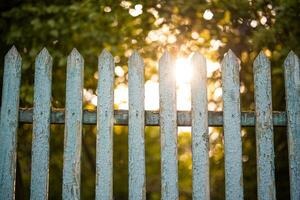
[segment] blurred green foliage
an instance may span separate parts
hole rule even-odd
[[[75,46],[85,59],[85,88],[92,88],[95,92],[97,81],[93,76],[97,70],[97,57],[104,47],[118,58],[118,63],[127,73],[127,58],[133,49],[137,49],[145,59],[146,66],[145,73],[146,79],[157,73],[155,65],[158,58],[165,48],[178,55],[187,55],[194,51],[200,51],[210,59],[220,61],[224,53],[231,48],[241,60],[241,80],[245,87],[245,91],[242,95],[242,110],[254,110],[252,67],[252,62],[260,50],[264,50],[272,64],[272,90],[274,110],[285,110],[282,63],[289,50],[293,50],[300,56],[300,17],[299,12],[300,4],[299,0],[277,0],[273,1],[263,0],[228,0],[224,1],[214,0],[194,0],[186,1],[182,0],[166,1],[159,0],[147,1],[139,1],[51,0],[12,0],[0,3],[0,60],[2,64],[5,53],[12,45],[16,45],[23,59],[21,97],[20,101],[21,107],[32,107],[33,99],[33,82],[34,58],[45,45],[54,58],[53,75],[53,91],[52,106],[63,108],[65,100],[65,77],[66,57]],[[147,127],[145,131],[147,172],[147,199],[160,199],[160,144],[159,127]],[[116,199],[126,199],[128,195],[128,177],[127,128],[115,126],[114,145],[114,195]],[[20,125],[18,144],[17,181],[16,185],[17,199],[29,199],[32,125]],[[90,199],[94,198],[95,178],[95,126],[85,126],[83,133],[82,178],[82,199]],[[60,199],[62,186],[63,138],[63,126],[53,125],[51,129],[50,182],[50,199]],[[256,167],[255,134],[253,128],[245,128],[246,133],[243,137],[243,148],[245,199],[253,199],[257,198],[256,185]],[[277,199],[285,199],[289,198],[286,128],[275,128],[276,175]],[[211,142],[210,175],[211,199],[224,199],[224,162],[222,129],[217,129],[220,137]],[[191,199],[191,140],[190,133],[183,133],[178,136],[179,177],[180,199]],[[133,17],[129,12],[137,4],[141,4],[143,13]],[[155,33],[174,36],[172,40],[161,38],[157,39],[149,37]],[[221,77],[217,71],[208,83],[213,83]],[[126,78],[116,77],[116,85],[127,82]],[[208,20],[204,17],[205,10],[213,13],[212,19]],[[212,48],[212,40],[223,43],[217,48]],[[0,67],[1,78],[4,67]],[[92,108],[86,102],[85,108]]]

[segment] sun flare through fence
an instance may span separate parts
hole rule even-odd
[[[193,78],[191,84],[191,111],[178,111],[176,105],[176,81],[172,71],[175,64],[173,56],[166,51],[159,60],[159,111],[145,111],[144,66],[143,58],[135,50],[129,58],[128,63],[128,88],[129,110],[114,110],[114,57],[104,49],[98,59],[97,111],[83,110],[83,95],[84,59],[76,49],[72,50],[67,60],[66,91],[66,100],[65,109],[51,109],[52,67],[53,62],[51,56],[45,47],[38,55],[35,61],[34,92],[34,105],[32,109],[19,108],[19,100],[22,58],[13,46],[6,55],[4,61],[4,68],[0,125],[0,199],[15,199],[17,132],[19,123],[32,123],[33,127],[31,171],[31,184],[30,199],[48,199],[49,181],[50,124],[65,124],[63,164],[63,174],[62,199],[80,199],[81,149],[83,124],[97,124],[96,159],[96,180],[95,195],[96,199],[113,199],[113,125],[128,125],[128,181],[129,191],[128,198],[133,200],[146,199],[146,181],[145,144],[144,134],[145,126],[160,126],[161,148],[161,199],[179,199],[178,182],[177,126],[192,126],[192,199],[210,199],[209,166],[209,126],[222,126],[224,131],[225,177],[225,196],[227,200],[244,199],[242,159],[242,150],[241,127],[255,126],[256,139],[257,171],[257,188],[258,200],[276,199],[273,130],[273,126],[287,126],[290,185],[291,200],[300,200],[300,72],[299,59],[293,52],[289,53],[283,65],[285,81],[286,103],[286,112],[272,111],[271,74],[271,63],[262,51],[253,62],[255,111],[242,112],[240,108],[240,61],[231,50],[226,53],[221,64],[223,99],[223,111],[214,112],[208,111],[207,88],[207,71],[206,58],[198,52],[194,53],[190,59],[193,70]]]

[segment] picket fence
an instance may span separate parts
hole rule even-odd
[[[31,199],[48,199],[49,148],[50,124],[57,123],[65,123],[65,132],[62,199],[80,199],[80,167],[82,128],[82,124],[97,124],[96,163],[96,199],[113,199],[113,125],[128,125],[129,129],[128,139],[129,143],[129,199],[136,200],[146,198],[145,179],[145,158],[144,129],[145,125],[160,126],[161,142],[161,199],[179,199],[178,188],[177,126],[192,126],[192,166],[193,199],[210,199],[209,176],[209,155],[208,126],[224,126],[225,164],[225,195],[227,200],[234,200],[243,199],[242,153],[241,126],[255,126],[257,150],[257,187],[259,199],[276,199],[274,167],[274,157],[273,126],[286,126],[288,135],[290,184],[290,194],[292,200],[300,200],[300,79],[299,58],[291,51],[284,62],[286,101],[286,112],[272,112],[270,62],[263,52],[258,55],[253,64],[255,96],[255,112],[240,112],[240,96],[239,63],[238,59],[230,49],[225,56],[221,64],[222,78],[223,99],[224,107],[223,112],[208,112],[207,105],[207,93],[206,58],[197,52],[191,58],[194,74],[191,91],[192,97],[192,111],[176,111],[176,104],[175,79],[171,72],[174,68],[174,58],[166,51],[159,61],[160,93],[160,108],[159,112],[144,110],[144,67],[143,60],[136,51],[129,58],[128,86],[129,90],[129,110],[114,110],[113,104],[114,76],[114,60],[111,54],[104,50],[99,57],[98,64],[99,79],[97,88],[98,92],[97,112],[82,111],[83,90],[84,60],[75,48],[68,57],[67,64],[66,91],[66,104],[64,110],[56,110],[51,107],[52,58],[45,48],[40,52],[35,61],[34,108],[30,109],[19,108],[19,97],[21,73],[21,57],[14,46],[5,57],[3,82],[0,131],[0,200],[14,199],[16,172],[16,151],[18,123],[33,123],[31,190]]]

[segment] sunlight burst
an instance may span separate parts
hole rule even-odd
[[[190,83],[192,76],[192,67],[188,59],[186,58],[177,58],[176,61],[176,79],[177,85],[186,84],[186,83]]]
[[[185,57],[178,57],[175,62],[175,67],[176,73],[174,73],[176,81],[176,102],[177,110],[186,111],[191,110],[191,81],[193,77],[192,66],[189,58]],[[159,110],[159,78],[157,74],[153,74],[150,79],[145,82],[145,110]],[[128,86],[124,83],[119,83],[116,87],[114,91],[114,102],[117,109],[121,109],[128,110]],[[209,101],[208,106],[208,110],[222,110],[222,106],[215,102],[222,97],[222,92],[221,83],[222,82],[218,81],[213,84],[209,85],[209,91],[208,95]],[[88,102],[97,107],[97,95],[93,93],[93,89],[84,89],[84,99]],[[220,63],[211,61],[208,58],[207,63],[207,77],[211,77],[216,70],[220,70]],[[124,77],[125,73],[122,67],[116,65],[115,72],[116,76],[120,77]],[[191,131],[191,127],[178,127],[178,133],[187,132]],[[98,79],[98,75],[94,78]]]

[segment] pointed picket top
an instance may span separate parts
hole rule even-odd
[[[165,64],[169,64],[173,63],[173,57],[171,53],[169,53],[166,49],[165,51],[159,60],[159,65]]]
[[[73,48],[71,52],[68,57],[68,59],[76,59],[76,61],[82,62],[83,61],[83,57],[82,56],[76,48]]]
[[[103,49],[101,53],[98,57],[98,70],[101,71],[105,69],[106,69],[106,67],[113,69],[114,72],[114,58],[110,52],[105,49]],[[101,68],[102,70],[99,69]]]
[[[234,61],[238,62],[239,59],[238,58],[235,54],[230,48],[227,52],[227,53],[224,54],[224,59],[223,57],[222,63],[230,61]]]
[[[221,68],[222,74],[224,70],[227,70],[227,68],[233,68],[235,70],[239,70],[239,59],[230,48],[224,55],[224,57],[221,63]]]
[[[226,77],[233,77],[234,84],[239,84],[239,67],[240,69],[239,59],[230,48],[226,54],[225,54],[223,59],[221,63],[221,67],[222,77],[227,80],[228,78]]]
[[[102,59],[106,58],[104,59],[113,59],[113,57],[111,53],[105,49],[104,48],[99,56],[98,55],[99,59],[101,58]]]
[[[51,57],[50,53],[49,52],[45,46],[39,53],[37,56],[37,58],[42,57]]]
[[[284,62],[284,67],[286,68],[290,68],[296,66],[298,62],[298,66],[299,64],[299,57],[294,53],[295,52],[291,50],[287,56]]]
[[[195,52],[191,55],[190,60],[192,67],[193,76],[192,81],[192,87],[198,87],[197,85],[199,84],[197,79],[206,79],[207,75],[207,72],[206,59],[203,54],[202,54],[198,52]]]
[[[107,62],[112,63],[110,62],[114,63],[114,58],[110,52],[105,49],[103,49],[101,53],[98,57],[99,64],[101,64],[103,62]]]
[[[261,50],[260,52],[255,59],[253,65],[254,71],[258,70],[263,67],[266,68],[264,67],[269,67],[270,65],[270,61],[263,51]]]
[[[192,62],[196,62],[194,63],[198,62],[202,62],[201,63],[206,60],[205,56],[201,53],[197,51],[195,52],[194,52],[191,58]]]
[[[5,61],[10,61],[8,60],[12,61],[21,62],[22,59],[21,56],[17,50],[17,48],[13,45],[10,50],[6,53],[5,57]]]
[[[191,57],[191,62],[193,66],[193,68],[195,68],[199,70],[201,69],[203,71],[204,69],[203,68],[205,67],[205,73],[206,71],[206,59],[204,55],[198,52],[194,52]],[[199,65],[199,67],[195,67],[197,66]]]
[[[53,61],[53,59],[48,50],[44,47],[39,53],[36,58],[36,67],[45,67],[46,65],[46,69],[48,69],[49,70],[52,65]]]
[[[292,51],[290,51],[284,62],[285,73],[288,74],[290,74],[291,73],[294,78],[294,81],[298,88],[299,86],[300,88],[300,61],[298,56]],[[285,78],[288,79],[287,77]],[[289,80],[285,80],[287,81]]]
[[[140,55],[135,49],[132,54],[129,58],[128,64],[129,64],[128,66],[132,68],[134,68],[138,70],[145,70],[143,69],[144,63],[143,59]]]

